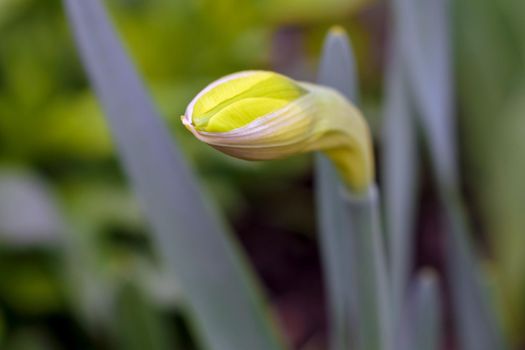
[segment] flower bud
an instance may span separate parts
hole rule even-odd
[[[197,95],[191,102],[182,118],[184,125],[200,140],[229,155],[246,160],[266,160],[282,158],[301,153],[312,151],[322,151],[332,160],[346,184],[355,192],[365,191],[373,181],[374,173],[372,148],[369,129],[359,110],[337,91],[327,87],[296,81],[276,73],[265,71],[245,71],[226,76],[212,83]]]

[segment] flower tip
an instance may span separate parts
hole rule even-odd
[[[330,35],[343,36],[347,36],[346,31],[343,27],[339,25],[335,25],[330,28],[329,33]]]
[[[192,128],[191,123],[191,119],[185,114],[186,115],[181,115],[180,118],[182,123],[185,127],[187,130],[191,131]]]

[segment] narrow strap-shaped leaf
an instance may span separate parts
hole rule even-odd
[[[351,250],[347,252],[351,258],[354,278],[351,292],[356,294],[357,302],[356,312],[358,349],[363,350],[384,350],[393,349],[392,317],[390,297],[390,287],[386,265],[386,259],[379,209],[379,195],[376,187],[372,185],[367,194],[356,196],[347,193],[345,204],[346,215],[350,224],[347,233],[351,236],[352,242]]]
[[[442,305],[440,297],[438,279],[434,272],[430,270],[423,270],[417,277],[415,283],[415,289],[413,294],[414,310],[414,320],[413,325],[417,330],[414,338],[415,342],[413,349],[440,350],[442,337]]]
[[[354,328],[351,323],[355,305],[355,296],[352,290],[353,281],[352,274],[352,260],[348,255],[351,248],[351,242],[347,230],[349,226],[344,209],[344,203],[341,197],[343,186],[335,169],[329,159],[319,152],[315,157],[316,201],[319,236],[322,253],[322,259],[329,305],[330,345],[332,350],[345,350],[351,348],[351,330]],[[332,29],[326,37],[321,58],[318,76],[319,83],[330,86],[337,89],[347,97],[355,101],[357,97],[357,82],[352,51],[347,36],[339,29]]]
[[[417,1],[413,0],[394,0],[395,23],[399,32],[404,60],[406,62],[407,72],[420,114],[425,138],[427,139],[440,198],[445,207],[445,219],[447,223],[447,259],[448,275],[450,279],[458,333],[461,349],[467,350],[504,349],[505,345],[497,317],[487,296],[486,285],[471,240],[471,236],[459,191],[454,127],[452,117],[452,72],[450,60],[448,1],[438,0]]]
[[[161,121],[134,68],[124,51],[102,5],[99,0],[65,0],[66,8],[82,57],[90,78],[106,112],[122,163],[134,187],[143,209],[151,224],[154,242],[164,262],[174,272],[184,294],[193,317],[209,348],[219,350],[257,350],[282,349],[281,343],[269,318],[258,286],[235,242],[225,233],[220,221],[204,201],[202,194],[184,159],[174,146],[167,128]]]
[[[418,188],[418,157],[414,110],[403,63],[400,54],[398,45],[393,45],[391,55],[389,59],[386,83],[386,96],[385,109],[383,113],[384,120],[382,158],[385,225],[388,240],[392,291],[393,315],[394,319],[398,319],[402,308],[412,260],[412,252],[414,233],[414,218],[415,204]]]
[[[440,350],[443,333],[442,305],[439,289],[439,284],[436,274],[431,269],[423,269],[416,277],[407,303],[401,324],[401,335],[398,349],[403,350]]]
[[[358,79],[355,65],[356,65],[354,56],[349,37],[348,37],[343,29],[339,27],[333,27],[326,36],[323,47],[322,55],[320,61],[318,76],[318,82],[336,89],[354,103],[358,103],[359,98],[358,83]]]
[[[317,155],[317,196],[318,216],[320,220],[320,235],[323,252],[323,263],[327,277],[332,315],[332,349],[342,349],[357,348],[363,350],[388,350],[391,336],[391,319],[388,290],[388,284],[383,241],[380,222],[378,195],[375,186],[364,197],[348,198],[346,189],[339,181],[335,170],[325,157]],[[336,88],[352,100],[357,99],[357,81],[354,69],[353,57],[347,37],[342,30],[337,28],[330,33],[325,42],[319,76],[319,83]]]
[[[507,348],[502,333],[501,326],[494,310],[494,306],[489,296],[487,283],[478,263],[478,259],[474,251],[467,220],[463,205],[456,193],[445,194],[446,212],[448,228],[446,239],[447,258],[446,265],[449,278],[460,348],[466,350],[502,350]]]
[[[399,41],[400,49],[416,104],[419,110],[422,125],[430,146],[430,150],[437,179],[441,183],[456,183],[458,178],[454,121],[452,117],[452,95],[451,46],[449,41],[448,0],[393,0],[393,6],[395,31]]]

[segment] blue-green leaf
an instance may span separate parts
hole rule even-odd
[[[400,311],[402,309],[412,261],[412,247],[413,249],[415,204],[418,188],[418,146],[416,134],[414,110],[404,67],[399,50],[399,46],[394,46],[389,60],[386,82],[386,100],[384,110],[384,120],[382,158],[383,185],[385,216],[385,225],[390,255],[390,268],[392,284],[392,297],[394,318],[397,319]]]
[[[347,190],[340,182],[335,170],[328,160],[321,155],[317,155],[316,163],[318,216],[324,268],[330,300],[332,349],[342,349],[357,348],[363,350],[384,350],[389,348],[391,315],[388,299],[388,283],[378,204],[378,195],[374,186],[369,193],[360,198],[348,198]],[[354,62],[348,39],[342,30],[337,27],[328,36],[325,42],[319,75],[319,83],[336,88],[352,100],[357,100],[357,80],[354,68]]]
[[[162,259],[175,275],[182,289],[193,319],[204,337],[204,342],[209,348],[219,350],[259,350],[282,349],[282,345],[271,322],[258,285],[233,239],[228,234],[214,212],[205,201],[193,174],[173,142],[167,128],[160,119],[146,91],[115,32],[102,5],[99,0],[66,0],[65,4],[80,52],[92,83],[104,107],[122,164],[133,185],[144,212],[152,227],[152,238]]]
[[[445,208],[448,278],[449,276],[460,346],[465,350],[485,350],[504,349],[505,347],[498,320],[487,294],[485,278],[478,262],[479,260],[475,252],[468,221],[459,192],[459,187],[452,100],[453,96],[449,30],[448,2],[441,0],[418,1],[414,0],[395,0],[394,7],[395,23],[410,85],[421,120],[422,129],[429,148],[435,178],[440,198]]]
[[[344,202],[340,194],[344,188],[335,168],[327,157],[319,153],[315,157],[316,201],[319,238],[322,251],[323,266],[328,294],[330,327],[330,343],[332,350],[343,350],[351,347],[352,329],[356,329],[352,322],[356,304],[355,296],[352,290],[353,279],[352,274],[352,260],[348,256],[351,246],[351,239],[347,230],[349,226],[344,209]],[[347,36],[338,29],[334,29],[328,34],[325,40],[318,76],[318,83],[334,87],[354,102],[357,98],[357,80],[354,65],[354,60]]]
[[[418,110],[425,135],[428,140],[434,169],[440,184],[448,184],[457,182],[457,168],[455,134],[452,101],[452,72],[450,66],[451,52],[449,39],[448,4],[446,0],[428,0],[424,1],[410,0],[397,0],[393,2],[395,33],[400,46],[399,51],[407,69],[406,73]]]
[[[398,349],[405,350],[440,350],[443,336],[443,327],[441,295],[439,291],[439,281],[434,271],[427,268],[418,273],[415,279],[406,304],[401,322],[399,344]]]

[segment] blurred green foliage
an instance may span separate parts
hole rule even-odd
[[[495,263],[491,267],[494,279],[494,285],[507,325],[515,344],[525,344],[523,329],[525,322],[525,257],[522,248],[525,244],[525,164],[523,156],[525,145],[525,29],[523,25],[524,2],[519,0],[492,1],[488,0],[460,0],[455,2],[456,50],[458,89],[461,114],[460,127],[465,167],[467,172],[466,185],[476,203],[475,208],[479,225],[487,235]]]

